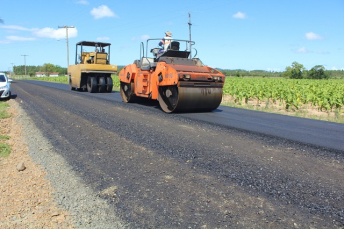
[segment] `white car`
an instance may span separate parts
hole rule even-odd
[[[5,73],[0,73],[0,99],[10,98],[11,94],[10,86],[12,81],[10,78],[9,80]]]

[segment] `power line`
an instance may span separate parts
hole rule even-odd
[[[68,26],[64,25],[66,26],[58,26],[58,28],[65,28],[66,30],[66,36],[67,50],[67,68],[68,70],[69,62],[69,49],[68,34],[68,29],[71,28],[76,28],[73,26]]]

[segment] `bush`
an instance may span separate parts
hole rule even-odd
[[[317,65],[315,66],[311,69],[309,70],[308,74],[308,78],[311,79],[329,79],[329,75],[325,70],[324,66],[320,65]]]
[[[303,65],[296,62],[293,62],[291,66],[286,67],[285,76],[291,79],[303,79],[304,77],[304,73],[305,69]]]

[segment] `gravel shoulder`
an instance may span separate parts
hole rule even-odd
[[[6,158],[1,158],[0,165],[0,191],[1,195],[0,202],[0,228],[30,228],[47,227],[52,228],[56,227],[73,228],[71,221],[70,213],[57,204],[53,197],[53,190],[48,179],[46,177],[46,172],[38,165],[34,161],[28,153],[29,149],[24,139],[22,126],[17,121],[23,119],[25,115],[20,109],[14,100],[9,101],[10,107],[9,112],[12,117],[1,120],[0,125],[1,133],[11,136],[7,143],[11,145],[12,153]],[[26,168],[22,171],[17,170],[17,165],[23,162]]]
[[[105,201],[101,199],[76,176],[63,158],[55,153],[53,148],[36,127],[32,121],[20,107],[16,101],[9,100],[10,107],[9,112],[12,117],[1,120],[0,125],[1,134],[5,134],[10,136],[8,142],[11,146],[12,151],[9,157],[1,159],[0,164],[0,228],[122,228],[123,226]],[[17,170],[17,165],[23,162],[26,168],[22,171]]]

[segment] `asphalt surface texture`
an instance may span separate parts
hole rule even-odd
[[[160,109],[157,101],[144,101],[128,104],[121,101],[119,92],[96,94],[69,90],[68,85],[31,81],[17,81],[12,84],[12,94],[54,148],[84,183],[100,196],[127,228],[136,228],[340,228],[344,225],[344,125],[339,124],[231,108],[222,106],[213,112],[204,113],[166,114]]]

